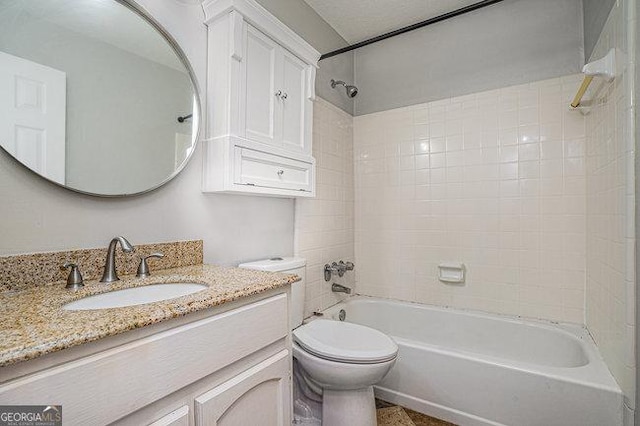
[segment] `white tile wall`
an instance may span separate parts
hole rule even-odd
[[[581,81],[580,76],[568,76],[356,117],[354,121],[354,145],[356,184],[356,248],[358,293],[440,305],[580,323],[584,321],[585,244],[585,123],[582,115],[567,107]],[[465,285],[444,284],[437,280],[437,264],[448,261],[461,261],[467,266],[468,276]]]
[[[314,106],[313,154],[317,162],[317,195],[315,199],[297,199],[295,206],[295,236],[294,249],[297,256],[305,257],[307,261],[305,316],[309,316],[312,312],[321,310],[334,304],[345,296],[331,292],[331,283],[336,282],[353,288],[356,274],[349,272],[342,278],[336,277],[330,282],[325,282],[323,278],[323,268],[325,264],[341,260],[354,262],[354,203],[353,160],[353,117],[319,97]]]
[[[634,38],[636,16],[630,8],[634,3],[624,0],[614,6],[592,55],[593,59],[601,58],[613,47],[618,48],[618,63],[621,67],[619,76],[610,84],[603,86],[596,103],[587,116],[586,160],[587,178],[587,231],[586,321],[587,325],[612,373],[624,391],[626,405],[634,408],[635,354],[635,231],[634,140],[633,125],[634,109],[632,91],[635,66],[635,49],[630,44]]]

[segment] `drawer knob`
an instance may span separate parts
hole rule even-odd
[[[275,96],[277,97],[281,97],[282,96],[282,92],[281,90],[277,90],[279,91],[275,92]]]
[[[277,172],[278,176],[282,176],[284,174],[284,170],[280,170]]]
[[[288,96],[286,92],[284,92],[281,97],[283,100],[286,100]]]

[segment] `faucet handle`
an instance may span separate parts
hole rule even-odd
[[[147,259],[152,258],[163,258],[165,254],[161,253],[153,253],[149,255],[141,257],[141,258],[137,271],[136,277],[141,278],[147,277],[147,276],[151,275],[149,269],[147,261]]]
[[[338,272],[339,277],[345,276],[344,275],[346,271],[350,270],[354,269],[353,268],[351,263],[351,269],[350,268],[349,262],[345,264],[345,262],[341,260],[340,260],[338,264],[336,265]]]
[[[67,278],[67,283],[65,288],[70,289],[78,289],[84,287],[83,278],[79,270],[78,265],[72,262],[67,262],[61,266],[65,269],[71,269],[69,274]]]

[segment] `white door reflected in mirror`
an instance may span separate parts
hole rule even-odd
[[[66,117],[66,74],[62,71],[14,56],[0,51],[0,145],[21,162],[34,171],[50,180],[61,184],[65,184],[65,139]]]

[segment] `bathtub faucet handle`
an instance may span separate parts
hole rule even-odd
[[[327,282],[331,280],[332,273],[333,274],[339,274],[341,277],[339,268],[337,263],[333,262],[332,264],[325,264],[324,269],[324,278]]]
[[[340,261],[337,266],[343,273],[346,271],[350,271],[354,270],[355,265],[351,262],[345,262],[341,260]]]
[[[345,262],[341,260],[338,262],[334,262],[331,264],[325,264],[324,269],[324,278],[327,282],[331,280],[332,274],[336,274],[340,277],[343,277],[346,271],[352,271],[355,265],[351,262]]]

